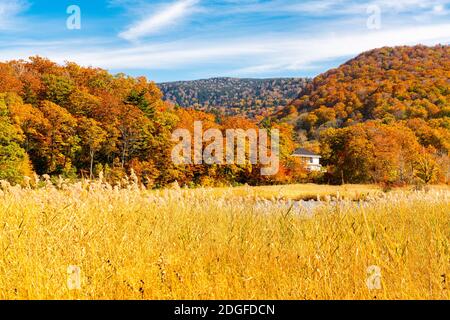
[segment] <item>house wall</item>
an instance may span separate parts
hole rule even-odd
[[[321,171],[322,169],[322,167],[320,163],[320,157],[302,156],[295,155],[301,158],[304,162],[307,169],[311,171]]]

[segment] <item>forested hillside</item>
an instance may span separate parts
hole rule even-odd
[[[353,182],[386,180],[391,181],[410,181],[414,175],[413,162],[426,168],[425,181],[433,180],[439,167],[448,182],[449,175],[448,156],[450,149],[450,46],[427,47],[423,46],[376,49],[362,54],[339,67],[316,77],[291,105],[276,114],[274,118],[295,125],[300,141],[319,141],[332,181],[340,180]]]
[[[270,114],[282,107],[287,105],[302,92],[308,81],[307,79],[299,78],[250,79],[226,78],[214,78],[194,81],[184,81],[164,83],[158,84],[164,95],[164,99],[183,107],[192,107],[198,110],[223,114],[228,115],[243,115],[253,118],[262,115]]]
[[[104,178],[116,183],[122,183],[126,175],[134,171],[136,179],[150,187],[163,186],[175,181],[183,185],[245,183],[268,183],[290,180],[287,158],[295,147],[292,140],[292,131],[288,125],[278,125],[282,133],[282,168],[276,177],[262,178],[258,169],[249,165],[205,166],[175,166],[171,158],[172,145],[172,133],[177,127],[192,130],[194,121],[199,120],[203,122],[204,127],[225,130],[229,128],[257,128],[256,122],[239,117],[223,117],[189,109],[175,108],[162,100],[162,95],[157,85],[143,77],[135,78],[122,74],[112,75],[101,69],[81,67],[71,62],[62,66],[42,57],[33,57],[26,61],[12,61],[0,64],[0,180],[4,179],[21,184],[24,176],[32,177],[34,173],[66,178],[98,176],[102,171]]]
[[[23,177],[36,173],[65,178],[92,177],[104,173],[104,178],[116,183],[124,183],[127,174],[134,172],[137,180],[151,187],[163,186],[175,181],[185,185],[209,185],[243,183],[256,184],[289,183],[313,179],[319,182],[342,183],[374,183],[397,184],[450,182],[450,46],[411,47],[383,48],[364,53],[337,68],[316,77],[292,104],[266,118],[254,117],[261,110],[272,110],[270,106],[254,112],[245,111],[248,117],[240,115],[224,115],[187,108],[181,108],[163,100],[163,95],[157,85],[143,77],[135,78],[121,74],[113,75],[102,69],[86,68],[70,63],[59,65],[45,58],[33,57],[26,61],[13,61],[0,63],[0,178],[23,184]],[[217,128],[225,135],[225,130],[233,128],[245,129],[275,128],[281,131],[281,156],[280,169],[277,176],[261,177],[259,165],[193,165],[177,166],[172,162],[171,153],[174,143],[171,138],[175,129],[182,128],[192,132],[194,121],[203,121],[203,128]],[[326,173],[308,174],[298,158],[291,156],[297,145],[293,139],[295,132],[300,145],[321,154]],[[245,95],[257,92],[255,99],[269,92],[280,92],[264,84],[258,91],[248,83],[244,85],[237,80],[233,96]],[[285,83],[286,92],[294,89]],[[224,82],[234,83],[232,79]]]

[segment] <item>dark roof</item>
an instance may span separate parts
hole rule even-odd
[[[318,157],[321,155],[315,154],[315,153],[305,149],[301,148],[297,149],[294,153],[294,155],[312,156],[314,156]]]

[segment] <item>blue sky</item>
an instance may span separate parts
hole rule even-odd
[[[0,0],[0,60],[25,59],[33,55],[45,56],[60,63],[74,61],[85,66],[103,67],[114,73],[121,72],[133,75],[144,75],[155,81],[187,80],[220,76],[263,78],[267,77],[314,76],[331,68],[364,51],[383,46],[450,43],[450,0],[284,0],[69,0]],[[66,11],[70,5],[80,6],[81,29],[67,29],[66,22],[70,15]]]

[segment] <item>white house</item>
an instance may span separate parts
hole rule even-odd
[[[322,166],[320,163],[321,156],[314,153],[308,150],[301,148],[295,151],[293,155],[294,156],[301,158],[305,163],[307,170],[312,171],[320,171],[322,170]]]

